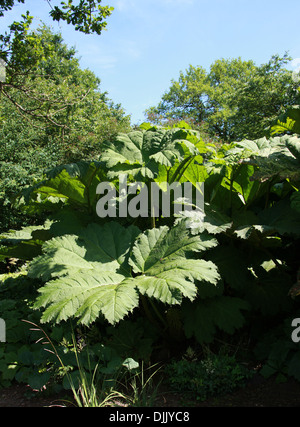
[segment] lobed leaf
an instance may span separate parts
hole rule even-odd
[[[176,160],[182,160],[185,152],[189,152],[194,155],[198,153],[194,143],[186,139],[190,131],[186,131],[175,129],[170,129],[155,127],[150,127],[149,129],[141,131],[133,131],[126,134],[118,134],[113,142],[107,144],[104,151],[101,156],[101,159],[109,170],[108,176],[112,178],[116,177],[121,173],[129,174],[135,178],[146,178],[153,179],[158,173],[160,164],[169,167],[174,166]]]
[[[126,229],[116,222],[110,222],[102,226],[93,223],[84,229],[83,233],[79,235],[68,235],[54,238],[47,242],[43,247],[44,254],[34,259],[30,265],[29,276],[35,278],[39,278],[46,281],[54,277],[66,275],[70,276],[83,271],[95,270],[101,272],[103,269],[111,271],[116,271],[121,268],[124,273],[129,272],[129,267],[127,263],[129,252],[135,238],[139,234],[139,230],[136,226],[131,226]]]
[[[184,221],[180,221],[176,226],[170,229],[166,226],[155,229],[148,230],[139,236],[133,248],[131,257],[129,262],[135,273],[148,273],[152,274],[152,268],[157,269],[163,264],[167,262],[173,261],[179,258],[185,258],[187,253],[192,252],[199,252],[213,247],[217,245],[217,241],[209,235],[204,233],[196,236],[191,236]]]
[[[220,296],[215,298],[210,298],[197,302],[194,309],[190,310],[189,304],[185,305],[183,311],[185,332],[188,338],[194,336],[200,344],[212,342],[217,329],[223,330],[227,333],[231,334],[244,325],[245,319],[242,313],[243,310],[249,310],[250,306],[247,302],[239,298],[224,296]]]
[[[58,323],[71,317],[77,317],[81,323],[88,325],[97,319],[100,313],[112,324],[116,323],[132,310],[138,305],[138,295],[132,283],[128,281],[121,275],[111,271],[95,272],[81,272],[74,276],[61,278],[51,282],[39,290],[41,294],[38,298],[35,304],[35,308],[47,307],[42,317],[43,322],[54,321]]]
[[[148,230],[140,235],[137,228],[133,226],[126,228],[112,221],[102,226],[91,224],[78,236],[68,235],[53,239],[45,244],[44,249],[45,253],[32,262],[28,275],[46,280],[56,277],[39,290],[40,295],[35,304],[35,308],[46,307],[42,320],[59,322],[75,316],[81,323],[88,324],[94,321],[101,313],[109,323],[114,324],[121,320],[139,304],[139,294],[154,298],[166,304],[180,304],[184,298],[195,299],[197,292],[195,281],[207,282],[215,285],[219,279],[217,268],[212,262],[188,258],[187,254],[194,251],[198,252],[216,245],[216,241],[208,236],[190,236],[183,222],[171,229],[164,227]]]

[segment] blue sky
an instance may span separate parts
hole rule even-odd
[[[18,5],[0,21],[1,29],[27,9],[36,17],[51,25],[54,31],[61,31],[67,45],[76,46],[82,67],[91,69],[101,80],[101,89],[108,92],[108,96],[116,103],[121,103],[127,114],[131,114],[133,125],[145,121],[144,110],[158,104],[164,92],[168,90],[172,79],[177,79],[180,72],[188,68],[190,64],[208,69],[215,60],[223,58],[235,58],[240,57],[245,60],[252,59],[257,65],[267,62],[273,54],[283,55],[287,50],[294,61],[289,66],[290,70],[300,68],[300,33],[299,28],[300,0],[212,0],[103,0],[103,5],[115,6],[115,10],[108,19],[107,30],[100,35],[82,35],[69,26],[56,24],[48,17],[49,7],[45,0],[26,0],[24,5]]]

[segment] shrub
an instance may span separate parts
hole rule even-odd
[[[184,360],[174,361],[167,365],[165,372],[168,381],[172,390],[183,393],[187,393],[199,400],[203,401],[210,397],[232,392],[236,388],[244,386],[253,373],[244,366],[239,364],[233,356],[221,355],[213,355],[205,359],[192,361]]]

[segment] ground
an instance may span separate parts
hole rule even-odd
[[[274,378],[266,380],[258,375],[242,389],[237,390],[231,394],[210,399],[204,402],[193,401],[187,396],[172,393],[163,390],[159,393],[156,406],[159,407],[253,407],[300,407],[300,383],[289,378],[286,382],[277,384]],[[16,384],[8,388],[0,390],[0,407],[53,407],[70,405],[72,401],[72,396],[63,394],[54,396],[49,396],[43,392],[34,392],[25,385],[20,385]]]

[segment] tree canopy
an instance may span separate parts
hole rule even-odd
[[[47,62],[46,58],[53,58],[58,53],[57,48],[61,40],[56,36],[50,38],[46,35],[30,29],[33,19],[28,10],[21,18],[19,22],[15,21],[9,26],[9,30],[0,35],[0,59],[5,62],[6,75],[0,79],[0,93],[12,102],[21,114],[46,121],[53,125],[66,128],[66,123],[59,121],[58,117],[62,111],[67,110],[70,106],[84,98],[88,92],[74,90],[75,84],[67,97],[64,91],[41,91],[36,89],[36,77],[43,78],[45,82],[55,81],[57,75],[62,73],[62,67],[66,68],[64,75],[67,80],[72,80],[71,71],[74,52],[70,50],[64,52],[63,65],[57,74],[57,63],[55,69],[53,59]],[[47,0],[50,10],[49,14],[55,22],[62,20],[73,26],[78,31],[88,34],[95,33],[99,35],[106,26],[106,19],[112,12],[113,8],[106,6],[101,6],[101,0],[81,0],[75,5],[73,0],[66,2],[61,1],[58,6],[55,1]],[[25,0],[0,0],[0,18],[7,11],[12,9],[16,3],[25,3]],[[28,107],[19,102],[20,97],[30,99],[34,105]],[[35,85],[31,84],[33,79],[35,81]]]
[[[14,218],[11,208],[11,201],[20,188],[40,178],[44,171],[58,164],[75,161],[84,158],[95,158],[99,154],[103,140],[110,140],[117,132],[130,130],[130,117],[125,115],[121,105],[115,104],[108,98],[108,94],[100,89],[100,79],[90,70],[81,68],[74,48],[66,46],[61,34],[52,32],[49,27],[42,25],[35,31],[28,30],[24,40],[25,50],[30,51],[31,41],[38,49],[39,60],[30,66],[21,68],[19,72],[13,66],[15,57],[11,57],[11,61],[7,67],[6,80],[0,83],[0,137],[1,141],[0,160],[0,225],[13,224]],[[16,48],[15,55],[22,51]]]
[[[283,57],[273,56],[268,63],[258,66],[251,60],[245,61],[240,58],[234,59],[224,59],[216,60],[211,66],[208,73],[203,67],[190,66],[185,72],[180,72],[179,80],[173,80],[169,89],[163,96],[158,106],[149,108],[146,112],[150,121],[158,123],[170,119],[184,120],[188,119],[197,124],[204,124],[210,135],[220,137],[224,142],[241,140],[243,138],[255,139],[264,134],[266,130],[287,107],[294,104],[296,99],[296,84],[293,79],[292,72],[283,68],[290,59],[286,53]]]
[[[72,0],[68,0],[68,2],[60,1],[46,0],[50,8],[50,15],[54,21],[59,21],[61,20],[73,25],[75,29],[84,33],[88,34],[92,33],[101,34],[102,30],[106,27],[106,18],[110,16],[114,8],[107,6],[102,6],[101,4],[102,0],[79,0],[76,5]],[[4,15],[4,12],[11,10],[16,3],[25,3],[25,0],[0,0],[0,17]]]

